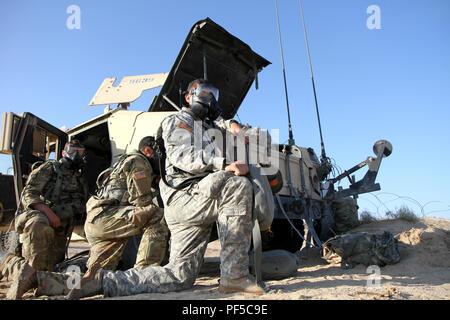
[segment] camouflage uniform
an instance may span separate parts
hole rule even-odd
[[[85,230],[86,236],[91,246],[89,259],[86,265],[90,268],[97,264],[104,269],[115,270],[119,262],[128,239],[132,236],[142,234],[142,238],[137,255],[135,267],[143,268],[152,265],[160,265],[165,255],[168,239],[168,230],[163,217],[163,210],[159,208],[152,202],[157,193],[151,186],[153,177],[151,165],[144,155],[135,150],[121,157],[96,196],[92,196],[87,203],[87,218],[85,224]]]
[[[61,161],[47,161],[31,172],[21,195],[21,202],[25,210],[16,217],[15,224],[16,230],[19,234],[22,245],[22,257],[12,257],[3,271],[3,275],[7,276],[11,274],[26,262],[37,270],[52,271],[55,265],[64,259],[68,239],[73,229],[74,216],[84,214],[87,195],[87,185],[80,171],[70,169]],[[44,203],[48,205],[59,218],[62,225],[56,229],[50,226],[48,218],[44,213],[33,209],[33,204]]]
[[[135,268],[124,271],[104,271],[102,285],[105,296],[117,296],[137,294],[147,292],[164,292],[184,290],[192,287],[200,269],[209,239],[212,225],[216,220],[222,248],[220,256],[221,262],[221,278],[234,279],[249,275],[249,261],[248,252],[250,245],[252,225],[251,215],[253,190],[251,182],[247,178],[224,171],[225,159],[218,153],[213,139],[206,133],[202,134],[199,128],[193,129],[200,124],[194,122],[194,118],[190,111],[183,110],[176,114],[168,117],[162,123],[164,139],[167,153],[166,168],[168,185],[176,186],[197,174],[206,173],[205,177],[180,190],[173,189],[160,182],[161,195],[165,205],[165,216],[171,235],[170,259],[169,264],[163,267],[153,267],[140,270]]]

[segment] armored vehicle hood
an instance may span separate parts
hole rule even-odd
[[[150,106],[149,111],[174,111],[175,109],[164,97],[168,99],[178,106],[181,100],[184,104],[184,92],[190,81],[199,78],[206,78],[210,81],[220,90],[219,103],[223,110],[222,117],[228,119],[234,117],[252,84],[257,77],[257,73],[271,63],[254,52],[248,45],[229,33],[223,28],[210,19],[206,18],[195,23],[191,29],[159,94]]]

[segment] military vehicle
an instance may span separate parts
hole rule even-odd
[[[30,113],[16,114],[9,112],[3,114],[0,152],[12,155],[14,171],[14,189],[8,194],[15,195],[15,203],[19,204],[21,191],[34,163],[51,158],[59,159],[63,146],[68,139],[77,138],[86,148],[86,166],[85,171],[91,194],[95,191],[96,181],[98,174],[115,163],[120,155],[137,147],[141,138],[148,135],[156,135],[158,127],[164,118],[181,108],[183,92],[191,80],[198,78],[208,78],[220,91],[219,103],[223,110],[222,118],[233,119],[252,84],[258,87],[258,74],[271,63],[255,52],[245,43],[229,33],[210,19],[205,19],[194,23],[169,73],[125,77],[115,86],[116,78],[105,78],[88,106],[106,105],[103,114],[65,131],[59,129]],[[328,178],[331,169],[328,163],[320,161],[312,148],[280,144],[271,149],[270,158],[280,165],[275,180],[277,185],[274,195],[275,210],[273,223],[269,229],[262,232],[263,250],[282,249],[294,252],[304,247],[314,246],[320,247],[322,242],[335,234],[336,203],[341,199],[355,197],[359,194],[379,190],[380,186],[375,181],[382,158],[391,154],[392,148],[389,142],[380,139],[373,147],[376,157],[370,157],[336,177]],[[140,97],[144,90],[162,87],[149,106],[148,110],[136,111],[128,109],[131,103]],[[15,213],[10,209],[2,215],[3,244],[13,242],[14,232],[10,228]],[[367,165],[369,169],[363,178],[357,182],[350,174]],[[335,190],[334,184],[345,177],[349,178],[349,188]],[[75,232],[83,236],[83,217],[78,217]],[[131,241],[128,250],[132,254],[137,247],[136,241]],[[124,268],[133,263],[123,263]]]

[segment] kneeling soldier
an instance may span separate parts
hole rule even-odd
[[[19,235],[22,246],[22,257],[7,253],[0,261],[0,276],[13,276],[23,282],[29,278],[30,266],[36,270],[47,271],[53,271],[56,264],[64,260],[66,250],[73,228],[74,216],[84,214],[88,191],[87,183],[82,174],[82,168],[84,164],[84,155],[85,149],[76,139],[66,143],[60,161],[50,160],[45,162],[31,172],[21,195],[21,204],[25,210],[16,216],[15,224],[16,230]],[[7,294],[7,299],[15,299],[23,294],[18,287],[18,283],[13,283]]]
[[[101,268],[107,270],[115,270],[119,262],[128,239],[132,236],[142,234],[142,239],[138,250],[135,267],[142,268],[149,266],[159,266],[164,258],[167,246],[168,230],[163,215],[163,210],[157,206],[153,202],[157,195],[157,191],[151,187],[155,177],[149,160],[153,152],[154,138],[149,136],[142,139],[139,145],[139,151],[135,150],[121,156],[116,164],[104,179],[96,195],[91,197],[87,203],[87,218],[85,224],[85,233],[91,247],[87,264],[88,270]],[[98,180],[102,178],[101,174]]]

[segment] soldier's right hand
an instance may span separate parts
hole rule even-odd
[[[249,171],[249,167],[246,164],[239,161],[236,161],[227,166],[223,169],[226,171],[234,172],[235,175],[238,176],[246,175]]]
[[[58,216],[54,213],[50,214],[46,213],[47,217],[49,221],[50,225],[51,226],[56,229],[57,227],[58,229],[61,225],[61,222]]]
[[[61,226],[61,222],[58,216],[44,203],[36,203],[38,204],[34,204],[34,209],[39,211],[45,214],[47,217],[49,221],[50,226],[51,226],[56,229],[57,228]]]

